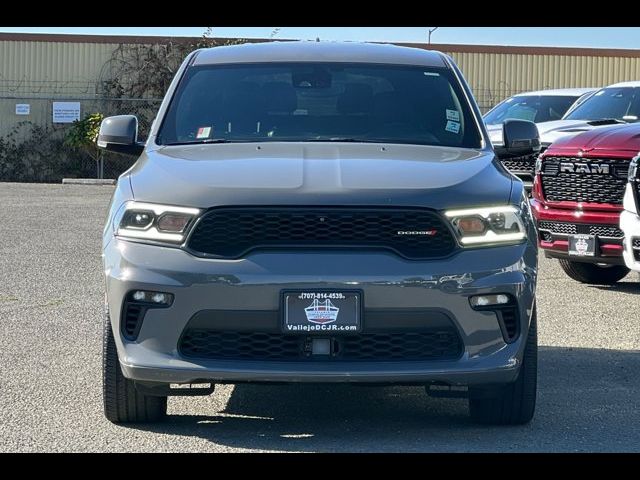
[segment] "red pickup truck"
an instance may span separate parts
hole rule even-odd
[[[623,261],[623,233],[619,225],[630,160],[640,152],[640,124],[627,124],[596,129],[554,142],[537,160],[533,190],[532,208],[539,232],[539,245],[547,257],[559,259],[562,269],[572,278],[583,283],[598,284],[613,284],[625,277],[629,271]]]

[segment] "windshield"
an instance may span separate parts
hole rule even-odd
[[[484,118],[486,124],[498,124],[503,122],[508,119],[528,120],[533,122],[538,123],[561,119],[566,112],[580,96],[552,96],[534,95],[532,96],[522,96],[512,97],[506,100],[487,113]]]
[[[601,89],[583,103],[568,114],[564,119],[571,120],[594,120],[615,119],[620,121],[631,122],[637,121],[640,114],[640,88],[626,87],[620,87],[618,88],[607,88]]]
[[[158,135],[157,144],[164,144],[269,141],[334,141],[406,143],[476,148],[481,146],[481,136],[459,84],[448,69],[438,68],[388,65],[316,63],[305,62],[231,65],[213,65],[189,67],[171,102]]]

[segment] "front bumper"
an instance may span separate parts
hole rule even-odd
[[[634,249],[634,240],[637,245],[640,241],[640,219],[637,214],[625,210],[621,213],[620,220],[620,226],[624,233],[625,234],[623,258],[626,265],[631,270],[640,272],[640,248],[640,244]]]
[[[596,225],[618,229],[621,214],[617,212],[565,209],[549,207],[534,198],[530,202],[539,232],[539,247],[543,249],[546,257],[564,259],[589,263],[602,263],[616,265],[623,265],[623,239],[619,237],[612,237],[598,236],[596,255],[591,257],[569,255],[568,250],[569,243],[568,234],[542,227],[541,222],[557,223],[563,225],[574,225],[578,228],[581,226]],[[575,233],[583,233],[579,231]]]
[[[197,258],[180,249],[159,247],[113,239],[105,246],[104,257],[108,305],[119,357],[125,376],[136,381],[169,383],[228,382],[331,382],[422,383],[441,382],[453,385],[473,385],[512,382],[517,376],[534,303],[537,268],[537,252],[534,244],[460,251],[448,259],[425,261],[408,261],[390,253],[374,252],[260,252],[239,260],[217,260]],[[364,323],[366,329],[367,311],[440,311],[455,325],[464,346],[462,355],[455,360],[405,361],[266,361],[187,358],[181,355],[178,345],[182,334],[189,321],[199,312],[212,310],[276,312],[279,308],[280,291],[291,289],[330,289],[360,289],[364,296]],[[122,302],[127,293],[135,289],[169,292],[176,297],[170,308],[148,310],[135,341],[128,341],[120,332]],[[469,295],[507,293],[517,299],[521,335],[511,343],[506,342],[495,313],[490,311],[475,311],[469,306]],[[389,315],[388,329],[393,330],[393,315]]]

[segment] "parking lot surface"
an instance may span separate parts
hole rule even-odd
[[[469,421],[466,400],[430,398],[418,387],[307,386],[219,386],[213,397],[169,398],[169,420],[155,426],[114,426],[102,414],[101,381],[101,341],[103,302],[100,239],[112,187],[0,183],[0,426],[0,451],[320,451],[324,452],[395,451],[640,451],[640,414],[637,407],[640,396],[640,281],[634,272],[615,287],[584,286],[566,277],[555,261],[541,258],[538,288],[539,354],[539,390],[536,416],[530,425],[519,427],[481,427]]]

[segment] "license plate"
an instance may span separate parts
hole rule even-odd
[[[569,255],[576,256],[595,256],[596,242],[596,237],[592,235],[580,234],[570,235],[568,239],[569,241]]]
[[[293,334],[346,334],[359,332],[361,328],[362,293],[358,291],[314,291],[286,291],[282,293],[283,332]]]

